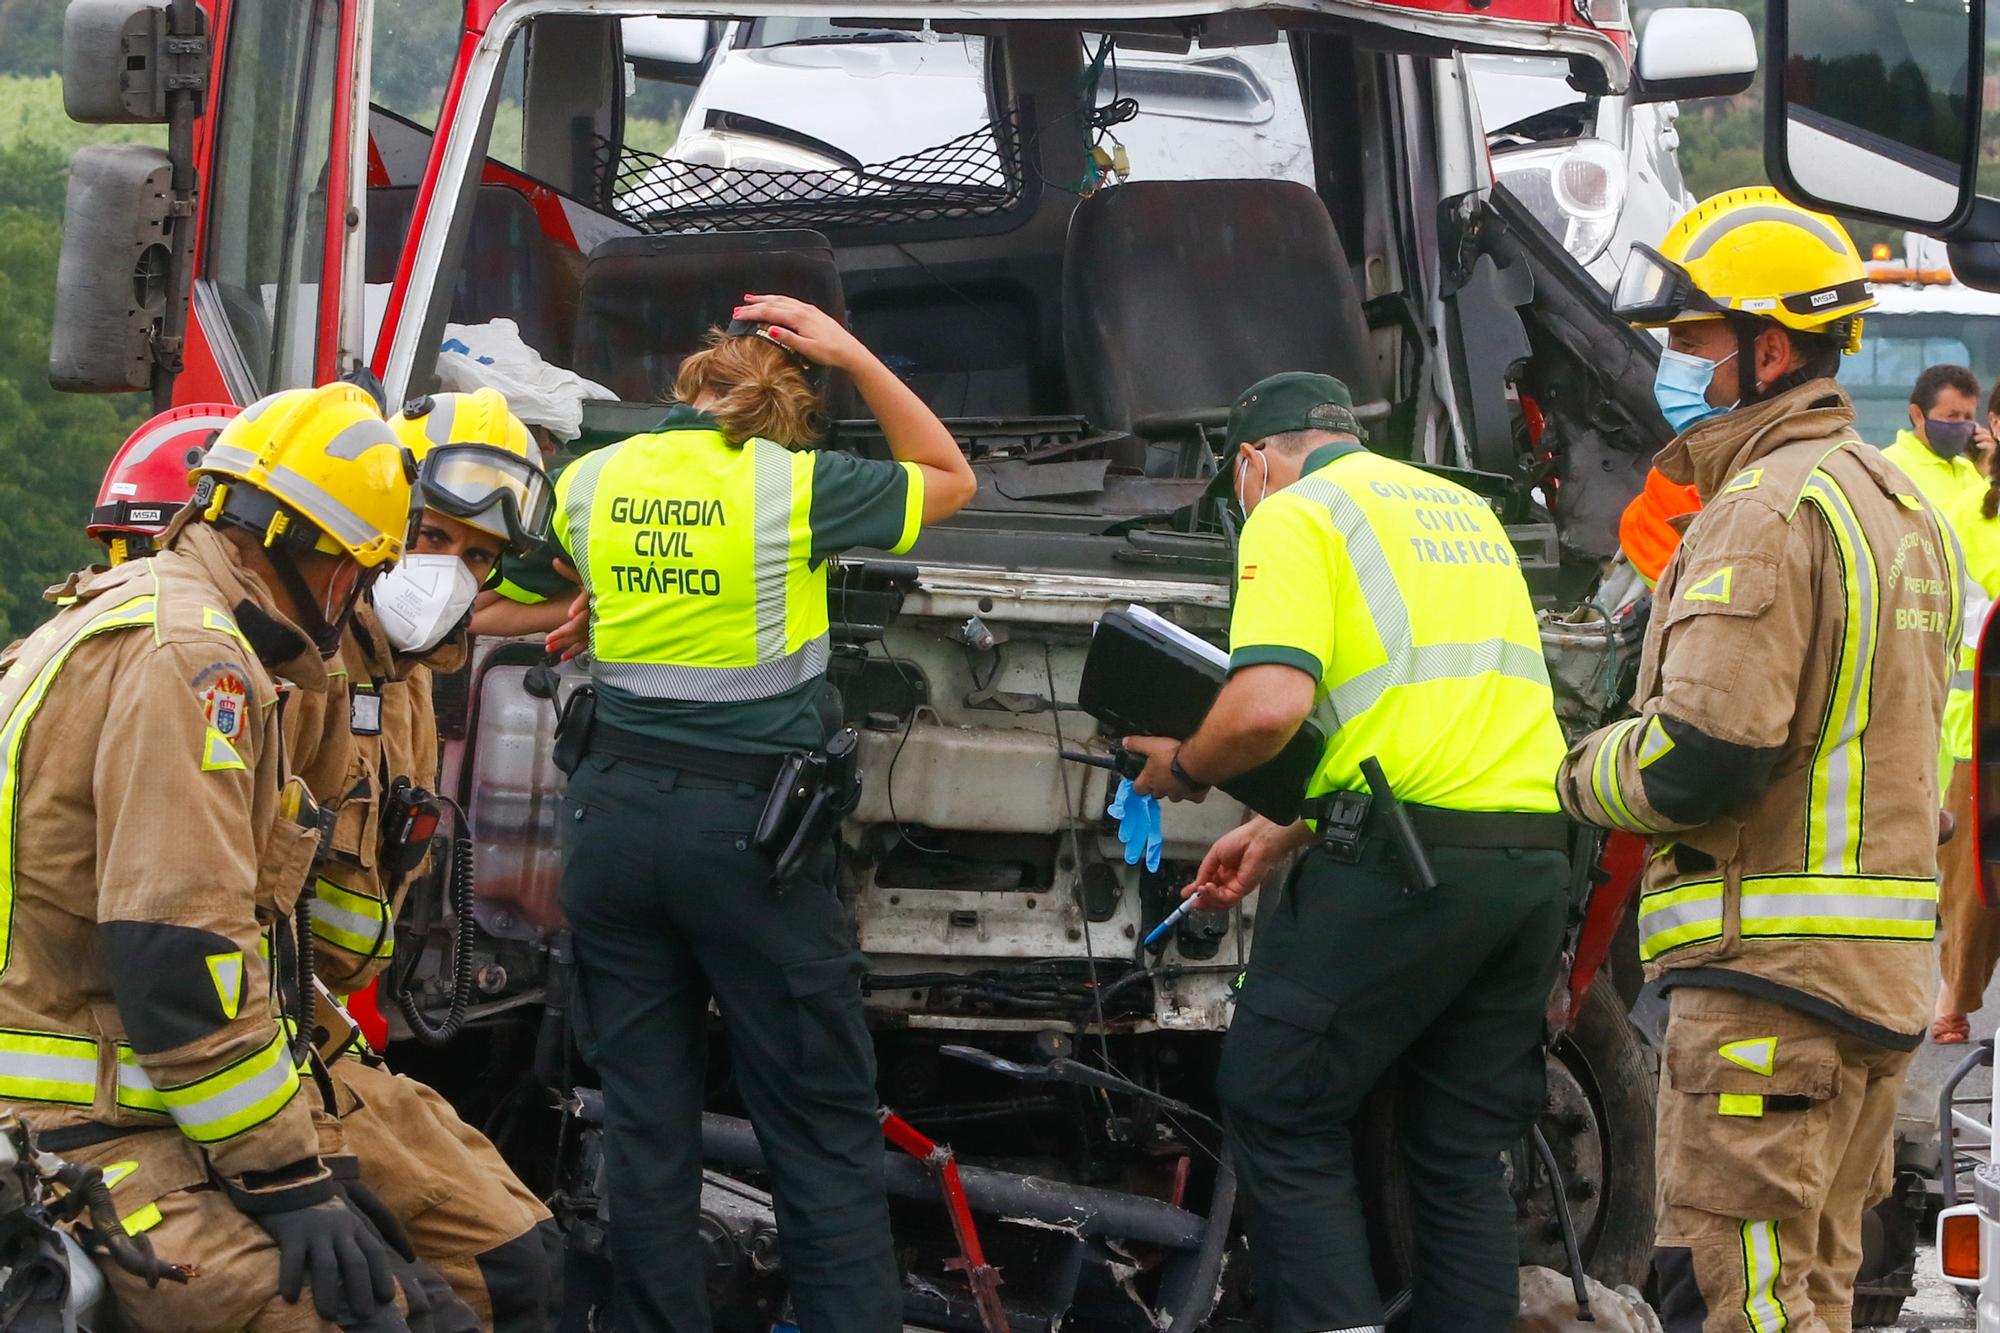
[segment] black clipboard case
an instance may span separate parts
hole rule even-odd
[[[1160,735],[1183,741],[1194,734],[1213,703],[1227,675],[1227,669],[1124,611],[1109,611],[1098,622],[1079,683],[1078,706],[1119,735]],[[1306,788],[1324,748],[1324,733],[1308,720],[1274,760],[1220,785],[1220,789],[1258,814],[1284,825],[1300,818]]]

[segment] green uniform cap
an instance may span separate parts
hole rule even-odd
[[[1226,452],[1233,452],[1239,443],[1254,442],[1279,434],[1302,429],[1321,429],[1352,434],[1364,442],[1368,436],[1353,413],[1351,394],[1343,382],[1334,377],[1308,372],[1287,372],[1265,378],[1244,391],[1233,404],[1227,426]],[[1228,501],[1234,498],[1234,460],[1226,457],[1204,493],[1206,499]]]
[[[1253,443],[1273,435],[1305,429],[1319,429],[1352,434],[1365,442],[1367,435],[1354,413],[1352,396],[1347,386],[1336,377],[1306,372],[1285,372],[1265,378],[1247,389],[1234,402],[1228,422],[1226,445],[1230,448],[1245,442]]]

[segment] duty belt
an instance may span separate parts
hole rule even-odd
[[[587,752],[670,767],[717,780],[743,783],[768,790],[776,781],[785,756],[774,754],[750,754],[713,750],[621,729],[598,721],[590,733]]]
[[[1429,848],[1570,850],[1571,823],[1565,815],[1547,813],[1461,811],[1406,803],[1402,804],[1421,842]],[[1307,799],[1303,808],[1306,817],[1324,825],[1333,806],[1345,794],[1331,793]],[[1361,831],[1362,838],[1388,837],[1384,813],[1378,809],[1371,811]]]

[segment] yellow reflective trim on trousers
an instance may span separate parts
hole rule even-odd
[[[1614,826],[1632,832],[1649,834],[1659,832],[1633,814],[1624,796],[1619,775],[1619,756],[1626,741],[1632,731],[1645,723],[1646,719],[1632,718],[1614,725],[1602,740],[1592,766],[1592,789],[1598,803]]]
[[[1807,481],[1802,497],[1821,512],[1834,538],[1844,592],[1845,612],[1840,652],[1812,765],[1806,825],[1805,868],[1825,874],[1854,874],[1860,869],[1865,762],[1861,737],[1867,727],[1881,592],[1874,559],[1848,499],[1824,472],[1815,472]]]
[[[136,1054],[128,1043],[120,1042],[116,1044],[117,1086],[116,1101],[125,1110],[163,1115],[170,1114],[168,1107],[137,1060]]]
[[[393,957],[394,947],[390,904],[381,899],[348,890],[326,878],[316,878],[312,930],[316,937],[344,950],[372,959]]]
[[[70,656],[85,640],[107,631],[154,623],[157,616],[157,596],[151,592],[140,594],[108,608],[85,621],[37,671],[0,724],[0,974],[4,972],[11,958],[11,933],[14,911],[15,848],[19,833],[17,824],[20,795],[19,765],[28,729],[53,683]]]
[[[1740,1225],[1745,1277],[1745,1298],[1743,1308],[1752,1333],[1781,1333],[1789,1327],[1789,1318],[1776,1291],[1784,1271],[1777,1222],[1744,1220]]]
[[[1929,940],[1935,933],[1937,887],[1935,880],[1801,875],[1749,877],[1744,882],[1738,910],[1743,939],[1808,937],[1884,941]],[[1720,939],[1724,929],[1723,882],[1712,879],[1645,896],[1639,908],[1640,953],[1644,962],[1686,945]]]
[[[284,1033],[279,1030],[265,1046],[217,1072],[187,1084],[158,1091],[161,1098],[184,1134],[197,1143],[212,1143],[224,1140],[264,1123],[282,1111],[299,1089],[299,1078]]]
[[[17,1030],[0,1030],[0,1098],[89,1107],[95,1099],[98,1048],[95,1040],[86,1037]]]
[[[128,1235],[136,1236],[158,1225],[164,1219],[157,1203],[149,1203],[120,1219],[120,1224]]]

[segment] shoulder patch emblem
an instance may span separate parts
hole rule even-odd
[[[206,732],[201,763],[202,772],[212,772],[234,770],[247,770],[247,766],[237,751],[212,725]]]
[[[1775,1037],[1764,1037],[1724,1043],[1718,1050],[1718,1054],[1727,1061],[1752,1072],[1768,1077],[1773,1074],[1776,1048],[1779,1040]]]
[[[210,727],[225,740],[238,736],[245,724],[249,685],[243,669],[236,663],[218,662],[203,668],[194,678],[193,687],[202,704],[205,717]]]
[[[1733,566],[1725,566],[1690,586],[1682,595],[1683,601],[1701,601],[1728,604],[1731,600],[1731,592],[1733,581]]]

